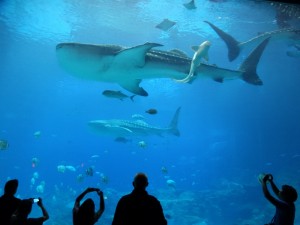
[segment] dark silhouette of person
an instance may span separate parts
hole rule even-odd
[[[105,209],[105,206],[103,193],[100,189],[96,188],[88,188],[78,196],[75,201],[73,209],[73,225],[92,225],[96,223],[99,219],[103,213]],[[80,202],[88,192],[89,193],[92,192],[97,192],[97,193],[100,198],[100,204],[99,209],[96,213],[95,210],[95,206],[94,201],[90,198],[86,199],[81,205]]]
[[[281,190],[279,190],[273,181],[273,176],[270,174],[265,174],[267,175],[262,174],[259,178],[260,182],[261,182],[264,195],[267,200],[276,207],[276,212],[273,218],[269,224],[272,225],[294,225],[295,214],[295,210],[296,211],[294,202],[297,200],[298,194],[297,196],[297,191],[291,186],[287,185],[283,185]],[[271,185],[273,191],[277,197],[277,198],[273,197],[270,193],[267,186],[268,181]]]
[[[14,195],[16,194],[18,187],[18,181],[17,179],[13,179],[6,182],[4,189],[4,193],[0,198],[0,224],[3,225],[9,225],[10,223],[10,219],[12,215],[17,209],[21,201],[21,199],[15,197]]]
[[[41,217],[33,218],[28,218],[28,217],[32,210],[32,205],[34,204],[35,200],[32,198],[28,199],[25,199],[21,201],[19,206],[17,210],[14,213],[11,218],[11,225],[42,225],[45,221],[49,219],[49,216],[47,211],[44,206],[41,198],[38,198],[37,202],[36,202],[42,211],[42,215],[43,214]]]
[[[162,207],[159,201],[154,196],[147,194],[146,188],[148,185],[148,180],[147,176],[143,173],[138,173],[135,177],[132,183],[134,188],[132,192],[122,197],[119,201],[117,205],[112,223],[112,225],[166,225],[167,221],[165,218]]]

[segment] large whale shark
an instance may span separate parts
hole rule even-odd
[[[120,137],[131,137],[140,136],[155,135],[162,136],[166,133],[175,135],[176,136],[180,136],[180,133],[177,127],[179,115],[181,108],[180,106],[174,114],[174,115],[168,127],[161,127],[150,125],[143,120],[122,120],[118,119],[102,120],[93,120],[88,123],[89,127],[98,134],[107,136]]]
[[[117,83],[125,89],[135,94],[143,96],[149,95],[143,88],[139,86],[142,79],[169,78],[177,80],[181,80],[187,77],[190,70],[192,59],[181,52],[177,50],[165,51],[151,49],[162,45],[155,43],[147,43],[129,48],[116,45],[97,45],[77,43],[61,43],[56,46],[56,54],[61,67],[74,76],[84,79],[105,82]],[[261,56],[268,42],[268,38],[260,43],[249,55],[240,66],[238,70],[231,70],[203,63],[199,67],[195,69],[193,78],[200,77],[207,77],[219,82],[223,82],[224,80],[241,79],[248,83],[255,85],[262,85],[262,81],[256,73],[256,69]]]
[[[247,49],[252,48],[260,43],[267,38],[271,38],[271,40],[288,40],[288,41],[293,43],[294,44],[300,44],[300,31],[299,29],[289,28],[281,29],[263,33],[243,42],[238,41],[232,36],[213,24],[208,21],[203,21],[206,23],[212,28],[225,43],[227,45],[228,51],[228,57],[229,61],[231,61],[235,60],[243,49]]]

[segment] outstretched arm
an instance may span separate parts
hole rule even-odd
[[[73,209],[79,208],[80,204],[80,202],[84,197],[87,193],[99,190],[95,188],[90,188],[90,187],[88,188],[77,197],[74,204],[74,208]]]
[[[37,204],[41,209],[43,214],[42,221],[43,219],[43,222],[49,219],[49,215],[42,202],[42,200],[40,197],[39,200]]]
[[[273,181],[273,177],[270,181],[271,186],[273,191],[276,195],[278,198],[279,196],[280,191],[279,190]]]
[[[97,222],[99,218],[100,218],[103,213],[105,209],[105,205],[103,193],[99,188],[97,191],[98,196],[99,194],[100,200],[100,204],[99,209],[95,214],[95,222]]]
[[[270,181],[272,186],[273,181],[271,180],[273,179],[272,175],[265,175],[265,176],[262,180],[262,182],[261,182],[264,195],[268,201],[269,200],[273,205],[277,205],[278,201],[278,200],[273,197],[270,193],[267,187],[267,181]],[[274,192],[276,193],[275,190]]]

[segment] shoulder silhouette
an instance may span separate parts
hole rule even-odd
[[[113,225],[166,225],[167,221],[164,216],[162,207],[160,203],[157,198],[147,193],[146,188],[148,185],[148,180],[147,176],[143,173],[138,173],[134,178],[132,184],[134,188],[131,193],[122,197],[119,201],[116,208],[112,224]]]
[[[15,197],[18,187],[18,181],[17,179],[13,179],[6,182],[4,189],[4,193],[0,198],[0,224],[3,225],[9,225],[10,223],[10,219],[12,215],[17,209],[21,201],[21,200]]]

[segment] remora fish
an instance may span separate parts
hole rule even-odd
[[[169,126],[163,128],[150,125],[145,122],[141,120],[122,120],[118,119],[102,120],[94,120],[89,122],[88,125],[97,133],[103,135],[117,137],[131,137],[138,136],[153,135],[157,135],[161,136],[165,133],[172,134],[176,136],[180,136],[180,133],[177,127],[179,114],[181,107],[179,107],[176,111],[169,125]]]
[[[242,50],[243,49],[248,48],[252,48],[252,46],[256,46],[257,45],[267,38],[271,38],[271,40],[287,40],[292,41],[295,43],[300,43],[300,30],[295,29],[291,28],[276,30],[268,32],[263,33],[248,40],[249,41],[241,42],[237,41],[234,37],[225,32],[213,24],[207,21],[203,21],[206,23],[210,25],[210,26],[219,36],[225,43],[227,45],[228,51],[228,57],[229,61],[232,61],[237,58]]]
[[[147,97],[148,93],[139,85],[142,79],[169,78],[177,80],[181,80],[187,77],[190,70],[192,59],[177,51],[168,51],[152,50],[153,47],[161,46],[160,44],[152,43],[147,43],[130,48],[126,48],[114,45],[97,45],[74,43],[61,43],[56,46],[56,54],[61,67],[74,76],[84,79],[105,82],[117,83],[125,89],[135,94]],[[242,65],[238,70],[233,70],[222,68],[216,66],[203,63],[196,70],[193,77],[207,77],[219,81],[234,79],[240,78],[251,84],[257,85],[261,85],[262,82],[256,73],[256,68],[260,58],[269,39],[264,39],[245,60]]]
[[[130,98],[132,102],[133,101],[134,101],[133,99],[136,95],[129,96],[125,94],[120,91],[108,90],[106,90],[102,92],[103,95],[109,98],[114,98],[118,99],[122,101],[127,98]]]

